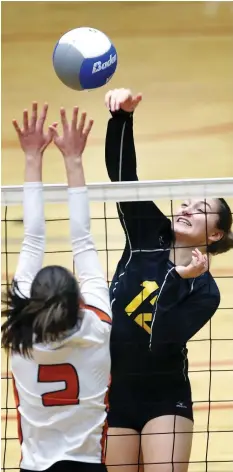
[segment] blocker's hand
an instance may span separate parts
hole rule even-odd
[[[195,278],[201,275],[207,271],[209,267],[208,258],[207,254],[203,255],[196,247],[196,249],[192,251],[192,259],[190,263],[187,267],[183,266],[176,266],[176,270],[182,278]]]
[[[143,94],[139,93],[138,94],[133,96],[131,90],[122,88],[120,89],[110,90],[105,96],[105,104],[108,109],[112,112],[113,112],[117,111],[121,109],[126,112],[133,112],[136,108],[142,99],[142,95]]]
[[[94,122],[91,118],[85,127],[86,119],[86,112],[81,113],[80,119],[78,121],[78,115],[79,109],[76,105],[73,109],[73,113],[71,122],[69,125],[67,118],[65,109],[61,107],[60,111],[61,121],[63,130],[63,134],[59,136],[57,129],[52,126],[50,128],[53,133],[53,139],[55,144],[62,153],[64,158],[80,158],[85,148],[88,137]]]
[[[23,112],[23,125],[21,129],[16,119],[15,118],[12,122],[15,129],[18,135],[19,141],[22,149],[26,155],[32,158],[38,157],[42,157],[43,153],[52,140],[53,136],[53,131],[49,128],[45,133],[44,126],[47,115],[48,108],[48,104],[44,104],[44,105],[40,114],[38,118],[38,106],[37,102],[33,102],[32,107],[32,113],[29,121],[28,111],[26,108]],[[53,123],[53,128],[56,129],[57,123]]]

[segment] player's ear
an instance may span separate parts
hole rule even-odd
[[[219,241],[223,238],[224,234],[224,232],[220,230],[215,231],[212,235],[211,233],[210,237],[209,235],[208,238],[210,242],[215,242]]]

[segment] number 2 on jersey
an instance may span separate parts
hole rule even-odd
[[[47,365],[39,365],[38,374],[38,382],[51,383],[57,382],[61,382],[65,383],[65,388],[61,390],[52,391],[47,393],[42,394],[42,402],[44,406],[56,406],[75,405],[79,404],[79,380],[78,375],[75,368],[71,364],[65,363],[67,364]]]

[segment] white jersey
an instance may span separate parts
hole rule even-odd
[[[107,397],[110,374],[110,363],[109,342],[111,326],[111,314],[108,289],[89,230],[89,209],[87,188],[68,189],[73,254],[81,292],[85,304],[83,308],[84,316],[81,325],[70,331],[62,341],[47,345],[37,344],[33,345],[33,359],[28,359],[17,354],[12,355],[12,373],[18,412],[18,428],[21,444],[22,457],[21,468],[38,471],[46,469],[60,460],[79,461],[89,463],[100,463],[104,457],[104,446],[106,431]],[[25,234],[15,278],[18,282],[20,290],[28,297],[33,279],[42,266],[45,239],[44,230],[43,188],[41,183],[30,183],[24,185],[24,216]]]

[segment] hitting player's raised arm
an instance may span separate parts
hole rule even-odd
[[[113,111],[110,109],[112,116],[108,123],[106,136],[105,149],[105,158],[108,175],[112,181],[138,181],[136,156],[133,129],[133,113],[127,112],[121,109],[117,111]],[[133,201],[131,202],[122,202],[117,205],[120,221],[132,248],[137,249],[141,248],[148,249],[152,249],[156,244],[156,235],[160,233],[163,226],[166,231],[169,226],[169,221],[154,203],[150,201]],[[125,103],[120,103],[123,108]]]

